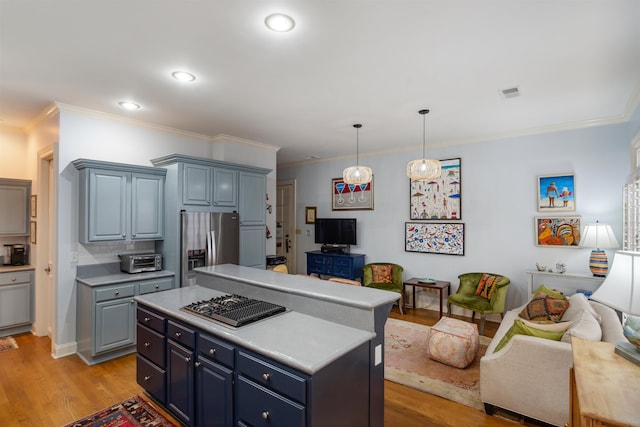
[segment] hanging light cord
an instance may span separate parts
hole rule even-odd
[[[357,134],[356,140],[357,144],[356,149],[356,166],[359,166],[359,130],[362,126],[362,124],[354,124],[353,127],[356,128],[356,136]]]
[[[429,112],[428,108],[423,110],[418,111],[423,117],[423,154],[422,158],[424,159],[426,156],[426,116]]]

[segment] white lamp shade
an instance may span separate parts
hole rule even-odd
[[[441,162],[438,160],[424,158],[411,161],[407,164],[407,175],[412,181],[421,180],[427,180],[436,178],[441,175]]]
[[[608,224],[597,223],[595,224],[590,224],[585,227],[582,238],[579,246],[602,249],[616,249],[620,247],[611,228]]]
[[[599,288],[593,294],[590,298],[622,312],[633,315],[640,315],[640,252],[620,251],[616,251],[611,268],[605,280]]]
[[[356,185],[365,184],[371,182],[372,178],[372,172],[371,168],[364,166],[351,166],[343,170],[343,181],[347,184],[351,184]]]

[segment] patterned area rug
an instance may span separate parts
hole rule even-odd
[[[135,396],[131,398],[81,419],[66,425],[63,427],[178,427],[178,425],[171,422],[159,413],[148,403],[141,396]]]
[[[0,338],[0,352],[2,352],[18,348],[18,346],[14,338],[10,337],[4,337]]]
[[[465,369],[454,368],[433,360],[428,357],[426,346],[429,327],[405,321],[389,318],[385,326],[385,379],[454,401],[476,409],[483,410],[483,405],[480,399],[479,385],[480,375],[479,362],[491,339],[480,335],[480,343],[478,352],[473,362]]]

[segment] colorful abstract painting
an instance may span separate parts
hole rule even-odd
[[[347,184],[344,182],[342,178],[332,178],[332,210],[373,210],[373,180],[368,183],[359,185]]]
[[[536,243],[538,246],[551,247],[571,247],[575,248],[579,247],[580,237],[580,216],[571,216],[569,217],[535,217],[536,237]]]
[[[461,158],[451,159],[441,160],[442,172],[440,177],[430,180],[422,180],[410,181],[410,220],[450,220],[461,219]]]
[[[425,223],[407,222],[405,225],[405,251],[453,255],[464,255],[464,223]]]

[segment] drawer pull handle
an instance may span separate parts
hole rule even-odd
[[[179,336],[180,338],[182,334],[181,333],[181,332],[177,332],[176,331],[175,336],[179,338]]]
[[[264,420],[270,419],[269,418],[269,412],[267,411],[263,411],[261,415]]]
[[[195,362],[194,366],[197,368],[202,364],[199,362]]]
[[[209,353],[209,354],[214,355],[215,355],[216,351],[216,349],[214,348],[210,348]]]
[[[16,277],[12,277],[11,279],[13,283],[14,282],[16,281]]]
[[[159,289],[159,285],[157,283],[155,286],[155,289]]]
[[[190,357],[185,357],[185,362],[188,363],[192,360],[191,359]]]
[[[264,373],[262,376],[263,380],[265,381],[269,381],[270,377],[270,374],[268,373]]]
[[[149,348],[151,344],[150,342],[146,342],[145,341],[144,346],[148,348],[148,346]]]
[[[115,295],[117,296],[121,293],[119,291],[115,291]]]
[[[150,317],[146,317],[145,316],[144,321],[147,322],[151,321],[151,318]]]
[[[144,381],[149,381],[151,378],[151,376],[145,376],[144,379]]]

